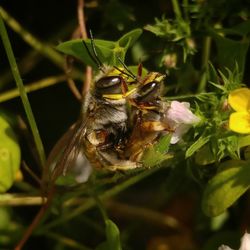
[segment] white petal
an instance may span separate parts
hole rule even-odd
[[[179,124],[176,128],[173,134],[172,135],[170,142],[172,144],[176,144],[181,138],[190,128],[191,126],[187,124]]]
[[[234,250],[229,247],[225,245],[221,245],[218,249],[219,250]]]
[[[241,245],[239,250],[250,250],[250,234],[246,233],[245,233],[241,239]]]
[[[190,104],[186,102],[171,101],[171,105],[167,112],[166,117],[169,120],[171,120],[177,123],[193,124],[198,122],[201,120],[196,116],[189,110]]]

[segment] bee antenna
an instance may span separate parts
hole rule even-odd
[[[117,58],[124,68],[134,80],[137,80],[137,78],[127,66],[118,55]]]
[[[89,31],[91,42],[92,52],[93,50],[95,61],[99,62],[98,63],[98,65],[101,70],[102,67],[102,69],[104,68],[103,64],[100,60],[97,53],[95,44],[92,32],[90,29]]]
[[[82,41],[85,48],[89,56],[92,60],[97,66],[99,70],[100,70],[104,73],[105,73],[103,64],[101,62],[97,56],[95,48],[93,44],[93,40],[92,33],[91,34],[91,43],[92,49],[94,53],[94,55],[91,53],[85,41],[83,39]]]

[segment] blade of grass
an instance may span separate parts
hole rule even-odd
[[[45,166],[45,163],[46,159],[43,145],[40,136],[31,107],[24,87],[23,82],[20,75],[13,52],[9,38],[2,18],[1,11],[0,14],[0,33],[3,44],[9,61],[13,76],[16,82],[17,87],[19,90],[20,96],[27,116],[31,129],[37,149],[39,156],[41,166]]]
[[[26,93],[32,92],[37,90],[45,88],[57,84],[66,80],[66,76],[64,75],[59,75],[57,76],[51,76],[24,86]],[[11,89],[13,90],[9,90],[1,94],[0,95],[0,103],[3,102],[7,101],[19,96],[20,93],[18,89]]]

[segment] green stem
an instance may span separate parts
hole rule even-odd
[[[174,100],[189,99],[197,98],[198,99],[202,98],[206,96],[213,96],[216,94],[213,92],[204,93],[206,92],[202,93],[194,94],[185,95],[175,96],[173,96],[166,97],[162,100],[167,101]]]
[[[90,250],[92,249],[86,246],[84,246],[76,241],[68,237],[63,236],[54,232],[53,232],[50,231],[45,233],[46,236],[55,240],[56,240],[62,244],[66,247],[67,245],[71,250],[71,248],[75,249],[84,250]]]
[[[210,55],[211,45],[211,38],[212,37],[208,36],[204,38],[203,44],[202,59],[201,63],[202,67],[203,68],[207,68],[208,66],[209,59]]]
[[[202,73],[203,71],[201,78],[197,91],[199,93],[205,91],[206,86],[207,82],[208,66],[209,59],[210,55],[211,45],[211,37],[207,36],[206,38],[205,36],[203,43],[203,47],[201,63],[202,67],[201,66]]]
[[[181,9],[180,11],[180,9],[178,0],[172,0],[173,9],[177,19],[182,19]]]
[[[34,117],[28,98],[24,88],[23,82],[19,73],[19,72],[13,52],[9,38],[2,18],[1,11],[0,13],[0,33],[6,53],[9,61],[14,78],[16,82],[17,87],[18,87],[21,99],[28,119],[34,138],[35,142],[38,152],[40,160],[41,166],[44,166],[45,164],[46,159],[44,149],[36,123]]]
[[[38,205],[42,205],[44,202],[44,198],[40,196],[30,196],[18,194],[11,194],[5,193],[7,194],[1,194],[0,197],[0,206],[27,206],[32,205],[30,206]]]
[[[189,21],[188,9],[189,5],[188,0],[183,0],[183,4],[184,16],[187,21]]]
[[[22,75],[23,75],[29,72],[43,59],[38,51],[31,48],[18,62],[19,69]],[[54,43],[58,41],[58,38],[63,39],[64,37],[68,37],[68,36],[75,27],[75,21],[71,21],[65,25],[63,25],[59,32],[55,31],[51,37],[46,42],[46,44],[51,44],[52,42]],[[8,70],[5,71],[1,73],[0,82],[0,90],[10,82],[12,78],[12,73]]]
[[[57,76],[52,76],[30,84],[24,86],[26,93],[32,92],[46,87],[52,86],[66,80],[66,76],[64,75],[59,75]],[[0,94],[0,103],[3,102],[7,101],[19,96],[20,94],[19,90],[17,89],[13,89]]]
[[[54,49],[48,45],[40,41],[29,32],[25,29],[11,16],[1,7],[0,8],[0,13],[7,24],[8,26],[21,36],[22,39],[33,48],[41,54],[50,59],[53,63],[59,67],[59,68],[64,69],[65,65],[65,61],[63,56]],[[76,76],[78,78],[82,77],[83,73],[78,70],[74,69],[73,69],[71,73],[72,76]]]
[[[21,35],[21,36],[25,42],[26,42],[32,47],[38,51],[39,51],[45,56],[52,60],[52,61],[61,68],[64,64],[64,57],[60,55],[60,54],[50,47],[45,45],[36,38],[30,33],[26,30],[12,17],[1,7],[0,8],[0,13],[2,17],[11,28],[16,32]]]
[[[116,186],[111,189],[100,195],[99,194],[99,199],[102,201],[109,198],[114,196],[131,186],[143,179],[151,175],[160,169],[159,167],[154,167],[154,168],[146,170],[139,174],[131,178]],[[88,210],[92,208],[96,205],[96,202],[94,198],[89,198],[83,205],[78,207],[70,213],[64,215],[63,218],[60,218],[49,223],[40,229],[38,233],[40,233],[45,230],[45,231],[58,225],[63,224],[67,221],[68,221]]]

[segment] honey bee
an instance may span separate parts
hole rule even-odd
[[[94,45],[93,40],[91,40],[93,55],[89,50],[86,44],[83,42],[90,56],[98,66],[101,73],[95,78],[93,87],[91,91],[85,95],[82,106],[80,117],[72,129],[67,137],[68,142],[59,160],[53,169],[51,178],[54,179],[63,174],[64,175],[77,164],[77,160],[80,155],[84,158],[84,162],[88,165],[98,169],[117,170],[123,170],[137,168],[141,164],[122,157],[128,134],[128,122],[129,122],[127,106],[127,95],[130,95],[126,84],[136,82],[136,77],[127,69],[106,66],[102,64],[98,58]],[[80,166],[81,170],[87,169],[86,166]],[[81,155],[84,151],[86,158]]]

